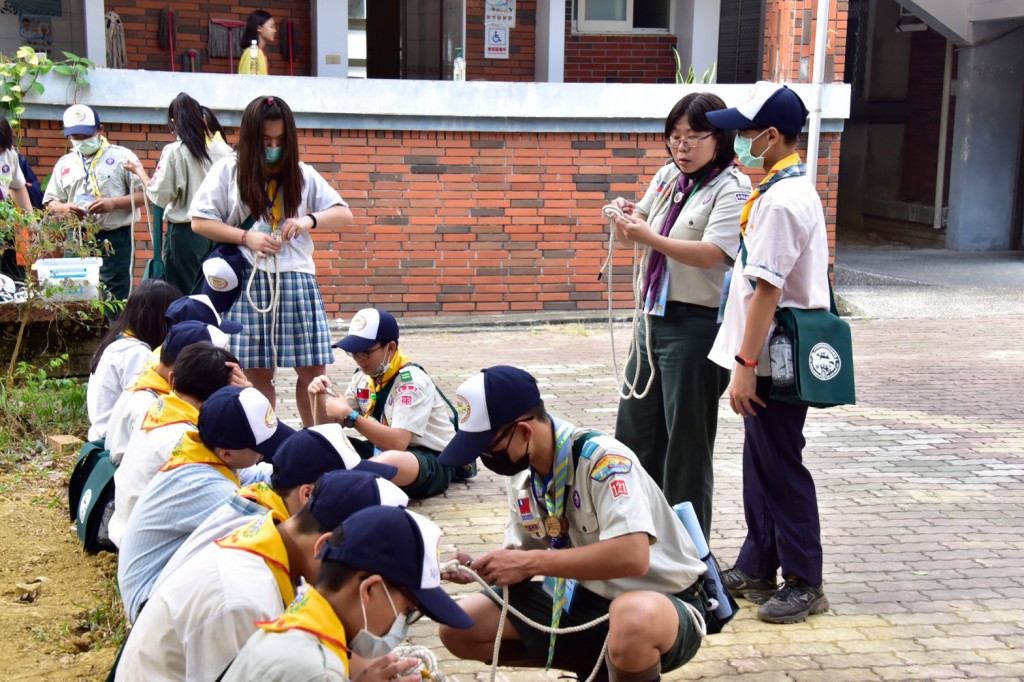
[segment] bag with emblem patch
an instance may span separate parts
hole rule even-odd
[[[116,548],[109,539],[107,525],[113,512],[114,498],[114,477],[117,467],[110,460],[110,452],[104,448],[104,440],[87,442],[82,448],[69,482],[69,512],[71,519],[75,521],[77,534],[86,552],[93,554],[103,551],[116,551]]]
[[[855,383],[851,331],[847,322],[838,316],[830,288],[831,310],[813,309],[779,308],[775,314],[776,328],[769,344],[773,382],[771,397],[778,400],[818,408],[824,408],[855,403]],[[788,358],[787,342],[791,345],[792,355]]]

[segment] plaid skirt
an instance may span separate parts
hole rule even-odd
[[[232,336],[229,348],[238,358],[243,368],[306,367],[332,364],[334,360],[328,319],[314,275],[295,272],[280,272],[280,293],[276,309],[267,313],[259,313],[251,303],[246,292],[253,267],[246,261],[240,285],[243,291],[225,318],[240,323],[243,327],[242,333]],[[261,309],[266,309],[270,301],[270,290],[266,273],[258,272],[251,288],[252,301]],[[273,348],[270,342],[272,319],[276,319]]]

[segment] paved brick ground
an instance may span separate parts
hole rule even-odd
[[[851,680],[1023,679],[1024,673],[1024,541],[1021,534],[1024,500],[1024,421],[1017,391],[1024,383],[1024,316],[946,320],[853,320],[859,405],[810,413],[805,456],[818,484],[824,538],[826,587],[833,609],[801,625],[777,626],[758,622],[747,602],[725,632],[707,639],[693,662],[664,679]],[[579,424],[610,430],[617,404],[608,333],[604,326],[539,326],[528,329],[486,329],[468,334],[408,330],[402,347],[430,370],[448,394],[471,372],[498,362],[521,365],[539,377],[544,397],[554,411]],[[499,545],[504,521],[503,486],[486,470],[477,479],[414,507],[443,526],[445,543],[478,554]],[[713,547],[723,566],[730,565],[744,536],[740,487],[741,422],[723,403],[716,453],[716,495]],[[453,659],[440,645],[433,625],[414,626],[413,641],[433,647],[450,678],[461,681],[489,679],[489,667]],[[557,679],[537,671],[501,671],[498,680]],[[348,359],[341,355],[330,374],[340,379],[351,371]],[[294,416],[294,408],[284,401],[281,414]],[[625,327],[620,327],[619,342],[624,347]]]

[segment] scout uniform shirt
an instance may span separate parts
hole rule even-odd
[[[349,669],[347,648],[344,628],[330,604],[313,588],[309,588],[289,606],[285,613],[276,620],[257,624],[259,628],[241,650],[223,678],[224,682],[248,682],[255,679],[264,682],[347,682]]]
[[[691,539],[669,506],[662,493],[628,448],[610,436],[599,435],[585,443],[577,463],[569,459],[565,508],[571,547],[580,547],[632,533],[647,533],[650,541],[650,566],[646,576],[599,580],[580,581],[580,585],[609,600],[627,591],[646,590],[675,595],[690,587],[706,570]],[[543,500],[537,500],[531,485],[531,471],[527,471],[506,479],[510,515],[505,530],[504,547],[514,549],[549,549],[550,541],[543,530],[548,515]],[[576,429],[571,437],[573,441],[589,433],[587,429]],[[556,432],[562,421],[552,417],[552,425]]]
[[[0,200],[5,200],[10,194],[9,189],[19,189],[25,187],[26,181],[21,169],[18,156],[18,152],[12,148],[0,153]]]
[[[55,200],[64,203],[83,205],[99,198],[117,198],[129,195],[132,187],[139,184],[138,178],[123,166],[126,161],[139,162],[138,157],[131,151],[118,145],[107,145],[91,157],[84,157],[79,151],[73,151],[60,158],[55,166],[43,198],[44,206]],[[130,225],[139,220],[142,206],[137,206],[134,216],[130,208],[117,209],[104,214],[94,215],[102,231],[110,231]]]
[[[87,408],[91,424],[88,433],[89,440],[95,440],[106,437],[109,418],[117,401],[125,390],[133,384],[144,367],[151,353],[150,346],[132,336],[125,334],[108,345],[104,350],[95,371],[89,377],[86,396]]]
[[[718,365],[732,370],[743,341],[747,313],[754,291],[751,281],[759,278],[782,290],[778,306],[805,309],[830,309],[828,273],[829,253],[825,221],[821,201],[813,185],[804,176],[779,180],[768,191],[756,198],[750,212],[745,239],[747,254],[745,267],[741,257],[737,257],[722,324],[708,357]],[[757,376],[771,376],[771,366],[768,350],[769,332],[759,353],[755,370]]]
[[[673,240],[710,242],[720,248],[727,257],[724,261],[709,268],[687,266],[666,256],[666,266],[669,279],[667,300],[715,308],[720,304],[723,279],[739,248],[739,223],[741,210],[751,191],[750,180],[735,168],[730,166],[707,184],[701,183],[688,198],[668,235]],[[653,232],[660,233],[676,193],[680,172],[674,164],[668,163],[657,172],[644,196],[635,206],[636,212],[646,217]]]
[[[153,593],[132,629],[118,666],[116,680],[153,682],[165,680],[210,681],[226,669],[256,628],[255,622],[279,617],[294,598],[287,551],[269,513],[205,548],[180,567]]]
[[[151,203],[164,208],[164,218],[167,223],[181,224],[190,222],[188,213],[193,199],[212,164],[222,158],[233,155],[235,151],[218,136],[208,140],[207,151],[210,157],[210,161],[203,161],[194,157],[180,139],[164,147],[156,169],[145,189],[147,196]]]
[[[115,474],[115,509],[109,523],[109,536],[116,546],[120,547],[122,537],[132,512],[139,498],[186,432],[197,429],[199,410],[173,393],[169,393],[158,398],[146,413],[139,428],[131,437]]]
[[[412,434],[409,445],[441,452],[454,437],[455,431],[451,421],[452,413],[427,373],[414,365],[406,364],[395,376],[385,402],[382,423],[389,427],[407,430]],[[366,416],[371,416],[373,401],[370,390],[370,377],[357,370],[344,394],[351,408]]]
[[[170,385],[152,366],[141,371],[133,384],[123,391],[115,404],[108,421],[105,448],[110,451],[110,461],[119,466],[132,435],[137,431],[150,408],[160,397],[170,393]]]

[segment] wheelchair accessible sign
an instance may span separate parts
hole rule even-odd
[[[485,58],[492,59],[508,59],[509,55],[509,29],[506,27],[490,26],[486,26],[485,31]]]

